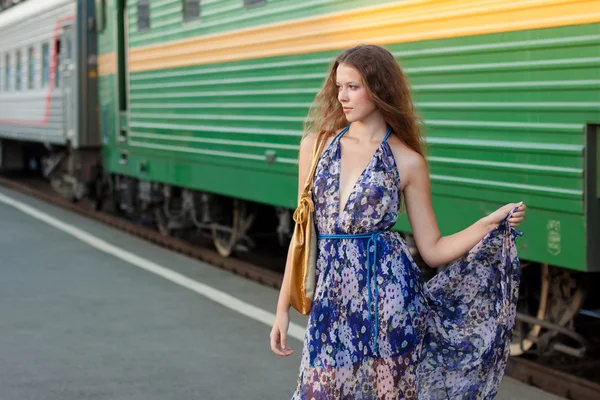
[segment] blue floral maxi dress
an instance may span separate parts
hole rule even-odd
[[[493,399],[503,376],[515,317],[519,278],[519,264],[514,239],[522,233],[508,225],[508,218],[484,238],[469,252],[426,283],[400,234],[392,230],[399,213],[400,178],[392,151],[387,141],[390,131],[357,181],[343,210],[339,210],[340,138],[347,130],[347,126],[322,153],[316,170],[313,191],[317,230],[319,234],[316,291],[305,337],[299,376],[293,400],[306,399],[378,399]]]

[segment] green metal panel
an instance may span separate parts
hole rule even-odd
[[[98,35],[98,54],[105,54],[116,50],[116,31],[115,33],[116,25],[116,0],[105,0],[104,2],[106,19],[104,21],[104,25],[102,31]],[[97,1],[97,7],[100,2],[102,1]]]
[[[586,270],[586,236],[584,208],[584,122],[600,122],[600,25],[596,24],[388,45],[409,76],[418,108],[425,120],[434,207],[443,235],[458,231],[503,204],[524,200],[530,209],[522,228],[527,234],[518,241],[522,258],[580,270]],[[297,154],[303,119],[326,74],[329,63],[338,52],[326,52],[136,73],[130,75],[130,142],[117,142],[115,126],[102,128],[107,135],[105,161],[110,171],[289,208],[296,207]],[[150,32],[135,33],[135,7],[129,6],[131,47],[139,46],[278,21],[284,17],[275,10],[298,4],[298,18],[341,9],[340,1],[268,1],[266,6],[244,11],[240,1],[202,2],[202,21],[182,24],[181,1],[152,1]],[[100,77],[102,109],[107,109],[103,124],[117,121],[113,77]],[[100,42],[103,51],[113,51],[108,26]],[[397,229],[411,230],[405,216],[400,217]],[[119,162],[123,151],[129,156],[127,165]],[[138,169],[141,162],[148,164],[146,173]],[[253,18],[244,17],[249,12],[264,14]],[[276,153],[274,164],[266,155]]]
[[[130,2],[128,7],[130,39],[131,48],[141,47],[153,44],[196,37],[202,35],[212,34],[269,24],[294,19],[305,18],[334,12],[345,11],[361,7],[397,2],[397,0],[324,0],[267,0],[265,5],[245,9],[243,0],[202,0],[201,5],[201,19],[184,22],[183,15],[183,0],[152,0],[150,7],[151,30],[141,32],[137,31],[137,11],[136,2]]]
[[[216,188],[215,192],[228,196],[253,200],[261,199],[263,203],[273,205],[280,205],[282,200],[286,200],[290,205],[289,194],[297,192],[297,185],[293,174],[283,174],[280,167],[274,166],[258,170],[254,167],[252,162],[241,160],[222,165],[207,163],[199,163],[192,157],[174,156],[163,151],[148,151],[143,153],[129,150],[122,146],[111,148],[104,158],[110,165],[110,172],[133,176],[146,180],[172,184],[202,190],[209,188]],[[120,156],[124,151],[129,155],[127,164],[120,164]],[[147,165],[147,171],[143,172],[140,167],[142,164]],[[183,185],[177,182],[185,182]]]
[[[98,87],[100,99],[100,129],[102,140],[104,147],[103,152],[105,153],[114,148],[117,144],[118,115],[116,111],[116,106],[115,75],[109,75],[107,76],[100,76],[98,80]],[[106,158],[104,162],[107,167],[111,164],[109,162]]]
[[[592,271],[600,271],[600,171],[600,124],[587,124],[585,129],[586,145],[586,189],[585,198],[586,208],[585,212],[586,216],[587,256],[587,270]]]

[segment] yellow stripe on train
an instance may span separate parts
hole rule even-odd
[[[462,0],[458,1],[438,0],[414,0],[351,10],[296,20],[280,22],[256,27],[131,49],[129,54],[130,72],[137,72],[287,55],[311,53],[342,49],[360,43],[387,44],[419,41],[573,25],[586,24],[600,22],[600,0]],[[116,73],[116,60],[114,52],[99,56],[99,70],[101,75]]]

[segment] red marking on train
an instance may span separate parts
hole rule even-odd
[[[42,121],[22,120],[4,120],[0,119],[0,123],[4,124],[17,125],[39,126],[43,126],[48,124],[50,116],[50,109],[55,80],[55,73],[58,62],[57,46],[56,45],[60,32],[60,28],[67,22],[75,19],[75,16],[70,16],[58,20],[54,28],[53,45],[53,52],[51,60],[49,75],[49,82],[48,91],[46,97],[44,117]]]

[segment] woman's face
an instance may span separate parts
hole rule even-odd
[[[338,100],[342,106],[348,122],[351,122],[363,120],[375,110],[376,106],[369,96],[358,71],[352,67],[345,64],[339,64],[336,71],[336,83],[338,90]]]

